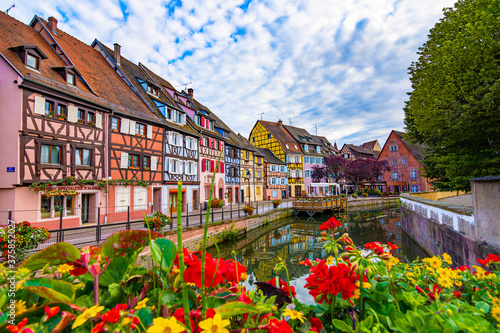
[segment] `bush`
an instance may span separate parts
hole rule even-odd
[[[155,212],[144,217],[144,227],[158,232],[162,230],[167,224],[171,224],[172,223],[172,219],[166,215],[160,212]]]
[[[15,262],[18,263],[24,260],[29,254],[28,252],[37,248],[39,244],[43,243],[49,239],[51,235],[47,229],[45,228],[32,227],[30,223],[26,221],[16,223],[14,227],[5,227],[0,230],[0,247],[1,253],[0,258],[6,261],[12,257],[8,257],[9,251],[9,244],[11,245],[10,250],[13,250],[10,254],[15,258]],[[12,239],[14,239],[15,248],[12,249]]]
[[[211,207],[212,209],[215,208],[222,208],[224,205],[224,200],[222,199],[212,199],[211,203]]]
[[[281,204],[281,201],[277,199],[276,199],[272,201],[273,205],[277,207],[278,206]]]
[[[351,196],[356,199],[357,198],[357,194],[355,193]]]
[[[368,197],[368,193],[365,192],[361,195],[365,198]]]
[[[235,226],[234,222],[230,228],[231,229],[223,229],[220,233],[219,232],[215,238],[217,243],[220,243],[225,241],[232,240],[236,239],[238,234],[240,230],[237,228],[235,228]]]
[[[242,208],[243,212],[244,212],[249,215],[251,216],[253,215],[254,207],[252,205],[248,204]]]

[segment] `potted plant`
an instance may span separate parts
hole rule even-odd
[[[277,208],[281,203],[281,201],[277,199],[276,199],[272,201],[274,209],[275,208]]]
[[[212,209],[217,208],[222,208],[224,205],[224,200],[222,199],[212,199],[211,203],[211,207]]]
[[[57,118],[60,120],[66,120],[67,118],[68,117],[64,114],[58,114]]]
[[[94,127],[95,125],[95,123],[91,121],[89,121],[88,120],[87,125],[90,126]]]
[[[166,215],[160,212],[155,212],[153,213],[146,216],[144,216],[144,227],[147,228],[149,227],[152,230],[159,232],[168,224],[172,224],[172,219]]]
[[[85,120],[83,119],[79,119],[77,120],[79,124],[84,124],[85,122]]]
[[[254,215],[253,214],[254,208],[252,205],[248,204],[247,205],[242,208],[242,209],[244,213],[249,215],[250,216]]]
[[[368,193],[365,192],[362,194],[364,198],[368,197]]]
[[[31,254],[29,251],[36,249],[38,245],[43,243],[51,237],[50,232],[45,228],[32,227],[30,223],[24,220],[23,222],[17,223],[13,226],[1,228],[0,231],[0,257],[4,261],[9,260],[13,257],[8,255],[12,245],[15,245],[16,250],[14,259],[16,263],[22,262],[25,258]],[[14,239],[10,236],[8,235],[14,235]],[[12,242],[12,240],[16,240],[14,244]]]
[[[355,199],[357,199],[357,194],[355,193],[351,196]]]

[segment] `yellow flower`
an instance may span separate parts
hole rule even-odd
[[[272,308],[272,312],[277,312],[278,310],[277,306],[275,305],[273,305]]]
[[[441,258],[437,257],[438,256],[434,256],[430,258],[425,258],[421,261],[431,268],[436,269],[436,268],[440,268],[442,266],[442,262]]]
[[[222,318],[220,314],[216,314],[213,318],[209,318],[199,323],[199,327],[202,329],[202,333],[229,333],[229,332],[225,327],[230,325],[230,321],[226,319],[222,321]]]
[[[58,266],[57,271],[58,272],[62,274],[70,272],[73,268],[72,266],[67,264],[63,264],[63,265]]]
[[[76,319],[72,326],[72,330],[84,324],[87,320],[92,318],[96,316],[97,314],[103,310],[104,310],[104,306],[99,306],[97,305],[87,309],[79,316]]]
[[[291,320],[292,319],[299,319],[303,324],[304,320],[303,313],[293,309],[285,309],[282,314],[284,315],[282,316],[289,316]]]
[[[499,307],[500,305],[500,299],[496,297],[493,297],[492,302],[493,305],[497,307]]]
[[[476,273],[475,275],[478,280],[490,279],[494,276],[491,274],[487,275],[487,272],[482,268],[474,265],[473,267],[476,271]]]
[[[185,331],[185,328],[184,328],[180,325],[175,317],[167,318],[163,318],[159,317],[161,318],[156,318],[153,320],[153,324],[152,326],[148,328],[147,332],[150,333],[179,333]]]
[[[363,282],[363,287],[364,289],[368,289],[372,287],[371,283],[369,282]],[[360,281],[358,281],[360,280],[356,281],[356,286],[359,287],[360,287]]]
[[[500,321],[500,307],[493,307],[491,311],[493,317],[498,321]]]
[[[18,300],[14,302],[15,307],[15,314],[17,314],[25,312],[27,310],[25,301],[20,300]]]
[[[246,273],[241,273],[240,276],[240,281],[243,281],[247,280],[248,276],[248,274]]]
[[[146,304],[149,299],[150,298],[146,298],[142,300],[143,301],[138,302],[134,309],[137,310],[141,309],[142,308],[146,307]]]
[[[359,299],[360,295],[360,289],[358,288],[353,291],[353,297],[351,298],[355,299]]]
[[[387,262],[386,260],[387,269],[389,272],[392,267],[393,266],[399,263],[399,259],[395,257],[391,257]]]
[[[326,261],[326,263],[329,267],[330,266],[334,264],[334,258],[333,256],[329,256]]]
[[[131,319],[128,317],[124,318],[122,321],[122,325],[125,326],[130,324],[131,323]]]
[[[443,253],[442,256],[443,259],[447,264],[452,265],[452,263],[453,263],[451,258],[447,253]]]
[[[16,272],[16,275],[22,276],[23,277],[27,275],[29,275],[30,271],[28,268],[22,267],[23,268],[19,268]]]

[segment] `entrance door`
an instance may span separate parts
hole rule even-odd
[[[230,186],[228,189],[228,202],[229,204],[232,203],[232,189]]]
[[[223,189],[221,188],[219,188],[219,199],[224,199],[223,194]]]
[[[193,209],[197,209],[198,207],[198,190],[193,190],[192,199],[192,201]]]
[[[153,191],[153,207],[154,211],[161,211],[161,188],[154,188]]]
[[[238,203],[239,202],[239,198],[238,193],[239,193],[238,188],[236,188],[234,194],[235,192],[235,203]]]
[[[245,193],[243,189],[241,189],[241,202],[244,203]]]
[[[302,192],[301,190],[301,186],[295,186],[295,197],[301,197]]]
[[[169,193],[169,213],[171,213],[173,214],[177,212],[177,194],[176,192],[173,192]]]
[[[290,184],[288,187],[288,197],[291,198],[292,196],[292,187]]]
[[[82,194],[81,213],[81,217],[82,223],[88,223],[89,221],[89,208],[90,194]]]
[[[282,190],[281,196],[282,194],[282,199],[283,199],[287,198],[286,194],[286,190]]]

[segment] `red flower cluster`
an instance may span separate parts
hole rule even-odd
[[[321,231],[329,230],[333,230],[338,227],[341,227],[341,222],[336,219],[335,217],[332,217],[329,219],[319,227]]]
[[[268,333],[291,333],[293,332],[291,328],[286,321],[286,320],[271,319],[271,320],[268,325],[267,330],[268,328]]]
[[[481,264],[485,266],[488,266],[490,262],[500,262],[500,257],[494,254],[489,254],[486,259],[477,259],[477,261]]]
[[[280,278],[279,279],[279,286],[276,286],[276,279],[274,278],[266,282],[276,287],[277,287],[284,291],[286,295],[287,296],[291,298],[296,296],[296,294],[295,287],[291,286],[290,287],[290,291],[291,289],[292,296],[289,295],[289,287],[287,283]]]
[[[355,274],[349,265],[341,263],[336,266],[327,266],[325,260],[321,260],[316,266],[311,268],[311,272],[310,276],[306,278],[306,288],[310,289],[309,293],[313,296],[318,303],[322,303],[325,301],[329,304],[331,304],[331,297],[341,293],[344,300],[353,297],[353,291],[357,288],[356,283],[359,279],[359,276]]]
[[[241,275],[246,272],[246,267],[238,263],[231,259],[227,260],[227,261],[221,258],[212,258],[211,254],[206,253],[205,258],[205,287],[211,287],[212,288],[221,283],[241,280]],[[201,268],[202,259],[201,261],[202,252],[190,252],[186,249],[184,249],[184,260],[187,267],[184,273],[184,279],[189,283],[194,283],[197,287],[201,288]],[[176,262],[178,263],[178,258],[176,258]],[[239,277],[237,277],[237,270]]]
[[[320,333],[322,328],[323,328],[323,325],[320,319],[316,318],[312,318],[310,319],[311,327],[310,331]]]
[[[429,292],[427,293],[421,288],[417,285],[415,287],[418,292],[422,294],[427,296],[429,299],[434,300],[438,297],[440,292],[441,292],[441,288],[437,285],[439,284],[434,284],[432,291],[428,288],[425,288],[426,292],[427,291]],[[459,296],[457,297],[457,296],[454,291],[454,295],[455,297],[459,298],[461,295],[458,291]]]

